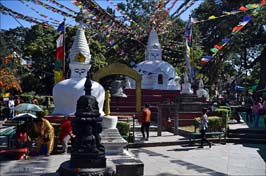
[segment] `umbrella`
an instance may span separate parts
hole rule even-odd
[[[11,119],[16,120],[27,120],[29,118],[37,118],[37,116],[33,114],[29,113],[22,113],[18,114]]]
[[[44,110],[37,105],[28,103],[22,103],[14,107],[15,112],[16,111],[21,111],[19,112],[24,111],[42,111]]]

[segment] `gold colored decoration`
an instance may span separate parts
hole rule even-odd
[[[124,64],[117,63],[113,63],[113,64],[103,68],[97,72],[93,74],[92,79],[97,82],[98,82],[103,78],[110,75],[124,75],[129,77],[135,80],[136,82],[136,112],[141,112],[141,82],[142,78],[140,74],[138,72]]]
[[[82,53],[80,53],[76,55],[74,59],[74,61],[79,62],[85,62],[86,58],[85,57]]]
[[[105,96],[105,115],[109,116],[111,113],[110,109],[110,105],[111,95],[109,90],[107,90]]]

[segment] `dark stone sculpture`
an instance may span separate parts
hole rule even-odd
[[[106,167],[105,147],[101,143],[100,133],[102,132],[102,127],[100,115],[97,101],[95,97],[91,95],[91,86],[92,86],[89,73],[88,72],[87,77],[85,84],[85,95],[81,96],[77,102],[77,106],[75,116],[76,116],[72,121],[72,127],[75,138],[71,139],[72,146],[71,147],[71,159],[61,164],[61,165],[57,172],[58,172],[60,176],[113,176],[116,172],[111,168]]]
[[[72,120],[72,124],[73,132],[76,136],[72,141],[71,157],[70,164],[72,167],[87,168],[102,168],[106,167],[106,162],[104,146],[100,142],[100,137],[99,133],[102,133],[102,128],[100,115],[97,101],[95,97],[91,95],[91,86],[92,86],[89,73],[87,75],[87,79],[85,83],[85,94],[78,99],[77,103],[77,107],[75,115],[77,117]]]

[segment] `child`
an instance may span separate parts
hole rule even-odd
[[[207,108],[203,108],[202,111],[202,115],[200,121],[200,126],[201,140],[201,144],[199,148],[203,148],[203,143],[204,141],[208,143],[209,144],[209,148],[211,148],[211,144],[212,146],[211,142],[210,142],[206,139],[205,134],[207,130],[208,126],[208,119],[207,112]]]

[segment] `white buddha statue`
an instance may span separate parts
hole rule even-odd
[[[76,104],[79,97],[85,94],[84,87],[85,82],[87,73],[90,69],[91,65],[90,64],[91,56],[90,51],[85,34],[83,25],[81,23],[75,35],[74,42],[70,50],[70,62],[69,67],[71,71],[71,75],[70,79],[66,79],[61,81],[54,86],[53,91],[53,95],[55,107],[53,115],[73,115],[76,111]],[[91,80],[92,85],[92,89],[91,94],[96,97],[101,115],[104,115],[103,108],[105,96],[105,90],[100,84],[96,82]]]
[[[199,87],[197,91],[196,92],[197,96],[199,97],[203,97],[207,99],[208,101],[209,97],[209,94],[208,93],[204,88],[203,80],[201,78],[199,81]]]
[[[193,90],[191,88],[191,84],[189,82],[188,76],[186,72],[184,75],[184,83],[182,85],[182,89],[180,93],[183,94],[193,94]]]
[[[174,79],[177,90],[181,90],[180,79],[180,77],[178,76],[176,76],[175,79]]]

